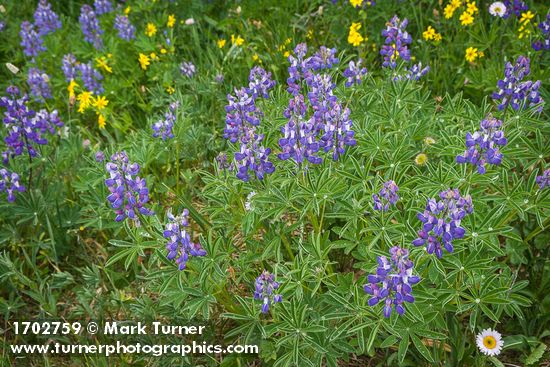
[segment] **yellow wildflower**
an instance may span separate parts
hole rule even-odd
[[[166,54],[167,52],[167,50],[165,48],[161,48],[160,51],[161,54]]]
[[[463,26],[470,25],[473,23],[474,19],[472,15],[466,11],[461,14],[459,20],[460,18],[461,23]]]
[[[424,143],[427,145],[431,145],[435,143],[437,141],[431,137],[425,137],[424,139]]]
[[[462,4],[462,0],[451,0],[450,5],[455,9],[459,8]]]
[[[286,59],[287,58],[290,56],[290,51],[285,51],[283,55]]]
[[[428,159],[427,155],[423,153],[419,153],[415,158],[415,163],[418,165],[423,165],[427,163]]]
[[[534,16],[534,14],[530,11],[528,11],[521,14],[520,23],[525,23],[525,24],[529,23]]]
[[[148,56],[142,53],[140,53],[139,56],[139,60],[138,60],[142,69],[145,70],[146,70],[148,65],[150,65],[150,60]]]
[[[475,2],[468,2],[466,6],[467,7],[466,11],[471,15],[478,13],[478,9]]]
[[[447,19],[451,18],[454,14],[454,11],[457,9],[450,4],[448,4],[444,9],[444,15],[446,19]]]
[[[124,11],[124,14],[127,15],[130,13],[131,9],[131,7],[129,6],[127,6]]]
[[[363,1],[364,0],[350,0],[351,5],[354,7],[360,7],[362,5]]]
[[[73,98],[75,97],[75,93],[74,91],[75,87],[78,87],[78,84],[73,80],[75,79],[71,79],[71,80],[67,88],[67,89],[69,93],[69,98]]]
[[[241,46],[244,42],[244,40],[239,34],[236,38],[232,33],[231,38],[232,45],[233,44],[237,46]]]
[[[287,45],[291,43],[292,42],[292,38],[287,38],[285,41],[285,45]]]
[[[219,47],[220,49],[224,47],[226,43],[226,40],[224,39],[219,39],[217,42],[218,49]]]
[[[158,58],[159,57],[155,54],[157,53],[152,52],[150,55],[151,60],[157,60]]]
[[[261,64],[261,60],[259,60],[259,58],[258,54],[254,54],[252,57],[253,62],[254,61],[258,61],[258,59]]]
[[[98,126],[100,129],[104,129],[105,128],[106,122],[105,118],[102,114],[98,114]]]
[[[175,88],[171,87],[173,86],[168,86],[166,89],[166,90],[170,95],[174,93],[175,92]]]
[[[103,110],[108,104],[110,102],[103,96],[99,96],[93,100],[93,101],[92,105],[99,111]]]
[[[354,46],[359,46],[363,41],[367,41],[369,39],[368,38],[361,36],[358,31],[361,27],[361,23],[352,23],[352,24],[349,29],[348,39],[348,43],[352,44]]]
[[[155,35],[157,31],[157,30],[156,26],[152,23],[148,23],[146,27],[146,29],[145,34],[149,37],[151,37]]]
[[[432,26],[428,26],[427,30],[423,32],[423,37],[425,40],[429,40],[433,39],[435,34],[435,30]]]
[[[313,37],[313,30],[309,29],[311,30],[308,30],[307,35],[306,34],[307,39],[312,39]]]
[[[79,103],[79,107],[78,112],[82,113],[91,105],[92,101],[92,92],[89,92],[85,91],[81,93],[76,97]]]
[[[442,40],[442,37],[440,33],[436,33],[434,36],[434,41],[438,42]]]
[[[465,57],[468,62],[472,63],[479,57],[478,50],[479,49],[472,47],[470,47],[466,49]]]
[[[108,72],[111,73],[112,73],[112,68],[107,64],[107,60],[103,55],[102,57],[96,58],[96,66],[103,69]]]
[[[172,28],[174,27],[176,20],[175,16],[172,14],[171,14],[168,16],[167,27]]]

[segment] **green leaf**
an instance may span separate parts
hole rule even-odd
[[[431,355],[429,350],[427,348],[422,342],[420,338],[418,338],[415,334],[411,334],[411,337],[414,344],[417,350],[421,353],[424,358],[431,362],[435,362]]]

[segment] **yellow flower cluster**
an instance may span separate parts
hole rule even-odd
[[[428,26],[427,30],[423,32],[423,38],[427,41],[433,40],[433,41],[437,42],[441,41],[442,37],[440,33],[437,33],[433,27],[432,26]]]
[[[98,96],[94,98],[93,93],[89,91],[82,90],[78,95],[75,94],[75,88],[80,86],[72,79],[67,89],[69,91],[69,95],[70,99],[74,101],[76,95],[76,99],[79,103],[78,113],[83,113],[91,107],[93,107],[98,117],[98,127],[101,129],[105,128],[106,123],[106,119],[104,115],[104,111],[107,106],[109,102],[106,97],[102,96]]]
[[[479,51],[478,49],[473,47],[470,47],[466,49],[465,57],[467,61],[471,63],[475,62],[475,60],[484,56],[484,55],[483,51]]]
[[[360,7],[362,5],[363,1],[364,0],[350,0],[351,5],[354,7]]]
[[[112,73],[112,69],[107,63],[107,59],[105,56],[101,56],[101,57],[96,58],[96,65],[97,67],[102,69],[109,73]],[[112,55],[110,54],[107,56],[111,57]]]
[[[168,16],[167,25],[168,28],[173,28],[175,24],[176,20],[176,19],[175,15],[172,14]]]
[[[352,23],[349,29],[348,39],[348,43],[352,44],[354,46],[359,46],[363,41],[367,41],[368,40],[367,36],[363,37],[358,31],[361,27],[361,23]]]
[[[244,39],[239,35],[236,36],[232,34],[231,37],[231,42],[233,45],[240,46],[244,43]]]
[[[531,11],[528,11],[521,14],[521,17],[519,21],[520,25],[519,30],[518,28],[519,33],[518,38],[521,39],[532,32],[531,31],[527,26],[531,23],[531,19],[535,16],[534,15]]]
[[[291,38],[287,38],[284,43],[278,47],[278,51],[282,52],[284,57],[287,58],[290,56],[290,52],[291,51],[287,50],[287,46],[292,42],[292,39]]]
[[[148,23],[146,26],[145,34],[149,37],[151,37],[155,35],[157,31],[157,30],[156,26],[152,23]]]
[[[146,70],[148,65],[150,65],[150,57],[140,52],[138,60],[142,69],[145,70]]]
[[[459,18],[461,25],[465,26],[473,24],[474,20],[474,14],[477,14],[479,11],[475,2],[476,1],[466,1],[465,3],[466,9],[462,13]],[[452,18],[454,14],[457,9],[463,6],[462,0],[451,0],[451,2],[447,4],[444,10],[444,15],[446,19]]]

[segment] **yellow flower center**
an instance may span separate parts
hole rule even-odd
[[[490,349],[494,349],[496,346],[497,345],[496,340],[493,336],[485,336],[483,340],[483,344],[486,348]]]

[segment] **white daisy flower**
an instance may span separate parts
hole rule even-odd
[[[502,337],[500,333],[494,330],[490,329],[486,329],[477,335],[476,342],[479,349],[483,354],[487,355],[492,356],[500,354],[502,348],[504,344]]]
[[[489,13],[493,16],[503,17],[505,14],[507,9],[505,5],[502,2],[498,1],[492,3],[489,8]]]

